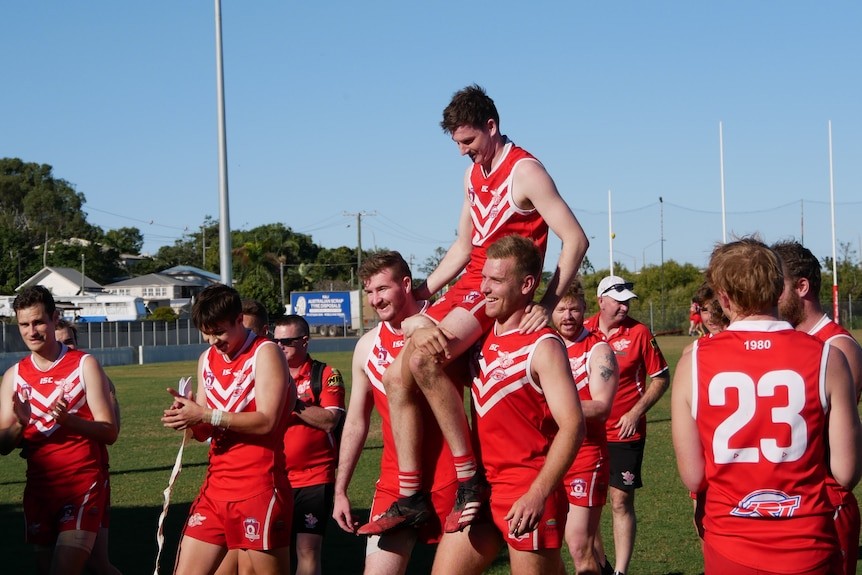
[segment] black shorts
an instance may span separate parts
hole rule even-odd
[[[645,444],[645,438],[631,442],[608,442],[610,475],[610,486],[625,491],[631,491],[643,487],[641,473]]]
[[[327,524],[333,512],[334,500],[334,483],[328,483],[298,488],[293,489],[294,502],[293,521],[293,533],[305,533],[323,535]]]

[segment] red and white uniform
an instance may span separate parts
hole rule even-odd
[[[544,257],[547,246],[548,226],[536,209],[524,210],[515,205],[512,190],[514,173],[518,164],[525,161],[538,162],[531,154],[507,140],[500,159],[487,175],[481,165],[473,165],[470,172],[468,193],[473,230],[471,238],[472,251],[464,273],[446,294],[428,309],[428,315],[439,322],[454,307],[464,307],[472,311],[484,308],[484,299],[479,291],[482,270],[486,257],[486,250],[496,240],[508,235],[516,234],[533,240]],[[482,312],[482,321],[490,327],[491,323],[486,321]]]
[[[236,432],[230,429],[214,428],[209,455],[209,468],[202,488],[213,499],[220,501],[234,501],[247,498],[277,488],[284,489],[289,487],[285,470],[283,447],[283,425],[266,435],[253,435]],[[203,373],[207,407],[233,413],[252,412],[256,410],[255,395],[255,365],[257,353],[263,345],[276,345],[249,332],[247,340],[235,358],[231,359],[213,347],[208,350],[203,368]]]
[[[376,328],[377,334],[364,368],[372,387],[374,404],[380,415],[383,440],[383,448],[380,465],[380,475],[377,481],[371,513],[372,517],[383,512],[400,497],[399,490],[397,457],[391,425],[388,401],[382,381],[384,372],[394,361],[405,345],[403,334],[395,332],[387,322],[381,322]],[[442,535],[442,523],[453,506],[457,484],[454,464],[451,452],[427,403],[423,400],[421,404],[423,427],[422,458],[422,484],[421,489],[431,494],[431,502],[437,514],[419,528],[419,538],[422,543],[437,543]]]
[[[619,431],[616,427],[620,417],[629,411],[638,402],[645,392],[647,377],[655,377],[668,369],[668,365],[660,350],[654,337],[646,326],[630,317],[626,317],[615,333],[606,337],[599,328],[599,316],[597,314],[584,322],[585,327],[598,337],[609,344],[615,353],[620,372],[618,389],[613,402],[612,410],[606,422],[607,438],[609,442],[631,442],[646,439],[646,416],[641,417],[634,435],[623,439],[619,439]]]
[[[827,480],[827,484],[832,502],[835,507],[835,524],[840,548],[845,561],[845,574],[851,574],[855,573],[858,556],[858,546],[860,531],[860,515],[858,502],[852,491],[847,490],[830,476]],[[825,313],[821,318],[807,333],[826,343],[830,343],[837,338],[847,337],[858,346],[854,337],[843,327],[831,320]]]
[[[704,450],[706,486],[704,513],[705,542],[716,552],[748,567],[781,573],[796,573],[830,563],[837,551],[832,516],[833,510],[825,485],[828,473],[824,439],[827,422],[825,371],[828,346],[810,336],[793,330],[785,321],[738,321],[714,337],[695,341],[692,350],[692,412]]]
[[[68,404],[68,414],[92,421],[93,417],[86,399],[87,382],[83,374],[83,364],[88,354],[62,346],[59,358],[46,371],[37,367],[30,355],[15,365],[15,391],[22,401],[28,401],[31,409],[30,420],[23,430],[24,453],[27,460],[27,481],[24,496],[24,507],[28,542],[51,546],[58,532],[71,529],[98,532],[106,497],[107,463],[102,443],[74,432],[56,422],[50,412],[50,407],[62,396]]]
[[[477,452],[491,487],[490,503],[494,522],[508,544],[520,549],[540,549],[560,547],[567,509],[567,502],[562,486],[551,496],[538,529],[518,541],[510,537],[509,530],[503,517],[513,503],[525,493],[543,466],[554,436],[558,430],[541,387],[531,376],[531,362],[536,345],[542,340],[552,339],[564,345],[560,337],[549,327],[530,334],[522,334],[515,330],[499,334],[492,329],[482,344],[478,359],[477,372],[471,389],[474,418],[474,431],[478,440]],[[558,514],[562,507],[562,519]]]
[[[337,463],[337,445],[332,434],[309,425],[301,420],[296,413],[291,413],[284,439],[284,449],[289,479],[293,488],[306,487],[334,482]],[[305,363],[300,367],[295,379],[297,389],[298,401],[343,413],[345,409],[345,390],[342,375],[327,364],[322,373],[320,397],[315,397],[311,385],[312,358],[308,356]]]
[[[604,421],[589,418],[584,421],[586,425],[586,433],[582,444],[571,467],[564,478],[564,485],[570,503],[577,506],[590,507],[605,505],[609,480],[609,470],[607,437]],[[583,329],[574,342],[566,342],[566,348],[573,376],[581,402],[592,399],[589,387],[589,362],[591,354],[597,346],[607,346],[603,341],[586,329]]]

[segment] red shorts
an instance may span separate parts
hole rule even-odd
[[[442,524],[454,505],[458,482],[453,480],[450,484],[431,492],[430,497],[435,514],[425,523],[417,528],[417,542],[425,544],[434,544],[439,542],[442,536]],[[394,501],[398,499],[399,495],[376,488],[373,499],[370,514],[372,518],[385,512]]]
[[[234,501],[219,501],[209,498],[203,489],[192,505],[184,530],[183,535],[229,549],[271,550],[290,546],[293,503],[292,492],[274,489],[244,500]]]
[[[704,541],[703,545],[704,565],[704,575],[724,575],[728,574],[741,575],[780,575],[780,572],[771,572],[750,567],[733,561],[715,550],[716,549]],[[804,571],[793,571],[794,575],[828,575],[840,572],[835,570],[839,567],[840,560],[836,552],[835,559],[830,563],[828,562],[822,566]]]
[[[24,491],[23,504],[25,519],[25,543],[43,546],[53,546],[60,532],[77,530],[95,533],[99,531],[106,502],[105,481],[99,480],[92,484],[88,490],[81,494],[72,496],[40,492],[27,486]]]
[[[478,321],[482,328],[482,332],[487,332],[495,321],[485,314],[485,298],[478,289],[478,285],[471,285],[462,277],[444,294],[431,305],[423,314],[432,319],[439,324],[453,308],[460,308],[466,310]]]
[[[534,551],[546,549],[561,549],[564,536],[565,526],[568,509],[568,502],[563,488],[554,491],[546,500],[544,513],[537,528],[531,532],[516,538],[511,536],[508,523],[504,518],[520,496],[512,498],[495,497],[493,484],[490,505],[493,523],[502,535],[504,540],[509,547],[522,551]]]
[[[581,507],[600,507],[606,504],[610,475],[608,458],[601,458],[591,461],[589,465],[580,465],[577,458],[564,479],[564,486],[569,503]]]
[[[845,566],[844,574],[855,574],[858,555],[860,530],[860,513],[858,503],[852,492],[844,491],[844,498],[842,502],[836,509],[834,517],[839,546]]]

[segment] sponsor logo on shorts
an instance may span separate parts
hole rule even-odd
[[[312,513],[308,513],[304,515],[304,523],[306,528],[312,529],[316,527],[319,521]]]
[[[802,496],[791,496],[782,491],[767,489],[760,489],[750,493],[739,502],[738,506],[731,510],[731,515],[742,517],[792,517],[796,509],[800,506]]]
[[[621,474],[624,485],[629,486],[633,485],[635,480],[635,475],[630,471],[625,471],[621,473]]]
[[[586,497],[587,483],[584,479],[578,478],[571,482],[570,487],[570,495],[578,499]]]
[[[67,523],[75,520],[74,512],[74,508],[72,504],[68,504],[63,506],[62,510],[62,514],[60,519],[60,523]]]
[[[254,518],[250,517],[244,520],[243,523],[245,533],[245,537],[250,541],[257,541],[260,537],[260,522]]]
[[[203,515],[199,513],[195,513],[188,517],[187,523],[188,527],[196,527],[202,525],[207,518]]]

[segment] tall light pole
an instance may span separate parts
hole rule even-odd
[[[660,290],[661,300],[662,322],[663,328],[665,323],[665,293],[664,270],[664,246],[663,223],[663,199],[660,195],[659,199],[660,207],[660,256],[661,260],[660,275]]]
[[[363,216],[375,216],[377,215],[376,211],[373,212],[359,211],[355,213],[343,212],[345,216],[356,216],[357,238],[357,275],[362,262],[362,245],[361,222]],[[360,293],[359,304],[359,333],[361,336],[364,332],[364,314],[363,309],[364,307],[361,295]]]
[[[215,0],[216,66],[217,76],[217,101],[218,135],[219,189],[220,227],[220,272],[222,284],[232,286],[232,264],[231,255],[232,251],[229,218],[228,185],[224,94],[221,17],[221,9],[220,0]]]

